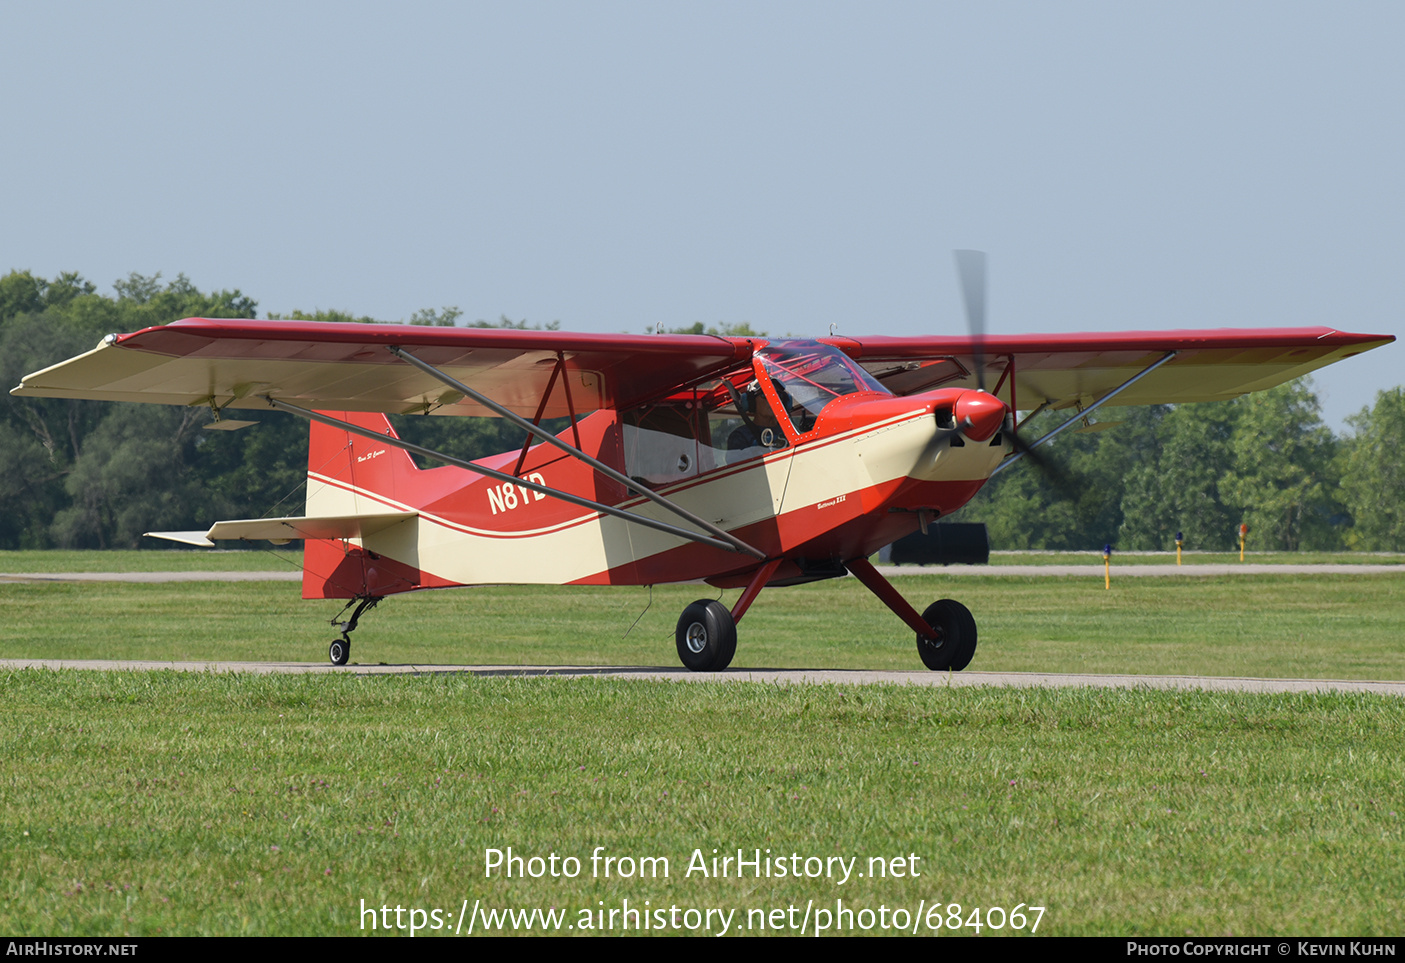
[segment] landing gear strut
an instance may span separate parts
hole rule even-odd
[[[918,652],[925,666],[936,671],[960,671],[968,665],[974,654],[977,642],[976,622],[967,608],[954,600],[945,599],[932,603],[921,616],[865,558],[856,558],[846,563],[846,567],[916,633]]]
[[[775,574],[784,559],[776,558],[766,562],[753,572],[743,592],[730,611],[720,601],[703,599],[694,602],[683,611],[676,628],[676,645],[678,654],[685,667],[694,672],[720,672],[728,667],[735,653],[737,638],[737,625],[761,590]]]
[[[331,664],[339,666],[346,665],[349,661],[351,649],[350,633],[356,629],[360,615],[379,604],[383,597],[375,596],[363,596],[350,600],[339,615],[343,614],[354,605],[356,606],[350,619],[344,622],[334,619],[329,623],[340,631],[341,637],[332,641],[329,646],[328,654]]]
[[[847,561],[844,566],[867,587],[916,633],[918,653],[926,667],[935,671],[961,671],[970,663],[977,645],[977,628],[973,616],[965,606],[951,599],[942,599],[932,604],[920,615],[865,557]],[[703,599],[694,602],[684,610],[677,624],[675,637],[678,655],[686,668],[696,672],[720,672],[727,668],[735,653],[737,638],[736,626],[760,591],[776,573],[782,560],[772,559],[755,571],[737,602],[730,611],[720,601]]]

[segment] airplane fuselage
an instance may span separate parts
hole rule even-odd
[[[831,401],[802,436],[788,423],[774,450],[759,450],[728,465],[706,437],[662,436],[655,445],[616,411],[603,410],[581,419],[577,427],[582,451],[625,472],[639,465],[626,449],[674,447],[667,459],[678,477],[641,479],[659,494],[762,550],[770,558],[784,558],[772,582],[796,581],[872,552],[919,527],[919,511],[934,517],[952,512],[972,497],[1009,449],[996,432],[981,442],[958,438],[942,424],[968,390],[944,389],[902,398],[865,391]],[[418,470],[405,452],[370,439],[315,429],[309,465],[308,516],[414,511],[414,517],[347,545],[310,542],[305,596],[350,597],[433,587],[497,583],[642,585],[704,579],[721,586],[744,584],[758,560],[572,505],[526,488],[453,467]],[[671,520],[669,512],[544,444],[486,459],[480,463],[557,490],[590,492],[594,499],[646,517]]]

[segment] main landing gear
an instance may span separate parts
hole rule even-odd
[[[960,671],[968,665],[974,654],[977,642],[976,622],[968,609],[960,603],[948,598],[934,603],[924,611],[922,618],[937,634],[935,638],[921,632],[917,633],[917,647],[919,655],[926,667],[935,671]]]
[[[676,628],[676,645],[678,654],[685,667],[696,672],[718,672],[728,667],[735,653],[737,637],[736,624],[731,613],[721,602],[714,600],[698,600],[688,606],[681,615]]]
[[[977,628],[973,616],[965,606],[951,599],[942,599],[932,604],[920,615],[864,557],[847,562],[845,567],[916,632],[917,649],[923,664],[933,671],[961,671],[971,662],[977,646]],[[676,648],[683,665],[694,672],[719,672],[728,667],[735,653],[737,637],[736,625],[761,589],[775,573],[781,560],[772,560],[757,571],[730,612],[719,600],[697,600],[683,611],[676,628]]]
[[[339,614],[343,614],[354,605],[355,609],[350,619],[344,622],[333,619],[330,624],[341,632],[341,637],[332,641],[329,646],[328,654],[331,664],[338,666],[346,665],[349,661],[351,649],[350,633],[354,631],[361,615],[378,604],[384,597],[372,596],[364,596],[351,599]]]
[[[859,558],[846,563],[847,568],[916,633],[919,656],[928,668],[937,671],[960,671],[968,665],[974,654],[977,643],[976,623],[968,609],[955,600],[945,599],[933,603],[920,616],[866,558]]]
[[[777,558],[766,562],[752,574],[750,581],[730,611],[720,601],[703,599],[690,604],[681,615],[676,628],[676,648],[681,661],[689,670],[697,672],[720,672],[727,668],[735,653],[737,635],[736,626],[760,591],[774,575],[784,559]]]

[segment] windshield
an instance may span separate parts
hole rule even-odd
[[[892,394],[838,349],[814,342],[792,341],[768,346],[760,349],[757,353],[798,433],[804,434],[812,429],[821,411],[835,398],[858,392],[871,392],[887,395]]]

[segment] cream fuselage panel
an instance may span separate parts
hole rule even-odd
[[[783,510],[793,511],[864,490],[908,478],[920,481],[967,481],[987,478],[1009,450],[1003,446],[992,447],[985,443],[968,443],[963,447],[950,447],[947,434],[937,428],[930,408],[919,408],[881,423],[797,448]]]
[[[952,449],[945,433],[937,429],[930,409],[919,408],[842,435],[809,442],[660,488],[660,493],[692,512],[732,531],[829,500],[908,478],[925,481],[985,479],[1004,456],[1007,448],[974,443]],[[590,514],[543,528],[512,531],[493,529],[485,516],[481,528],[450,521],[419,508],[419,517],[360,540],[363,547],[460,584],[561,584],[579,580],[689,544],[686,539],[610,517]],[[307,515],[337,515],[418,509],[384,496],[361,492],[345,484],[309,475]],[[674,524],[687,525],[661,507],[641,499],[621,505],[634,513]]]

